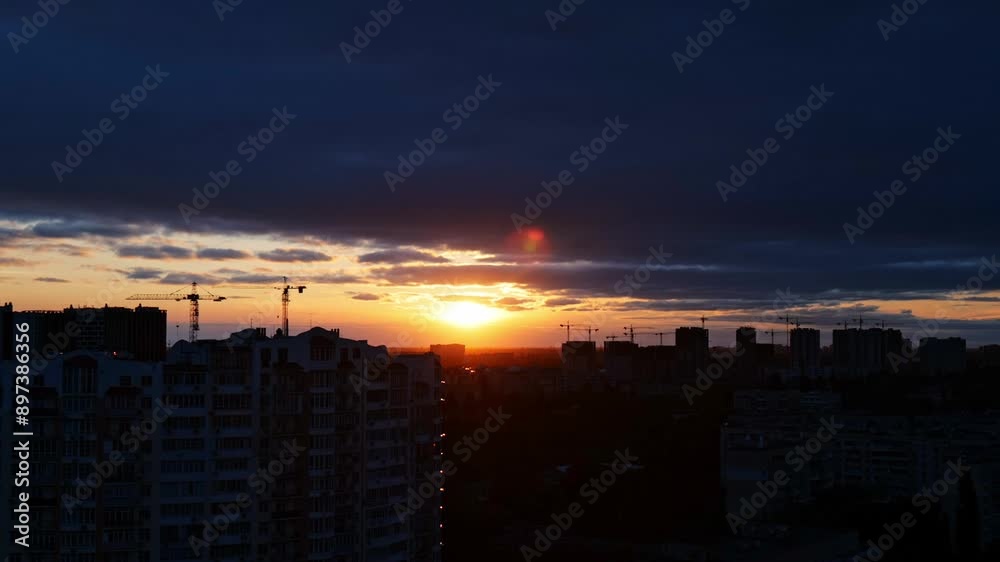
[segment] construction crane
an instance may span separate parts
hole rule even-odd
[[[628,335],[630,338],[630,342],[634,343],[634,336],[638,334],[639,335],[643,335],[645,334],[635,332],[636,329],[644,330],[642,329],[654,330],[657,328],[649,327],[645,327],[625,326],[624,329],[625,330],[624,335]]]
[[[566,329],[566,340],[568,343],[571,339],[570,331],[572,326],[572,325],[568,323],[564,324],[560,324],[559,326]]]
[[[660,340],[660,346],[663,346],[663,338],[666,334],[666,336],[675,335],[675,333],[673,332],[658,332],[651,334],[654,335],[659,336]]]
[[[594,328],[591,326],[587,326],[583,327],[577,326],[577,329],[581,331],[586,331],[588,334],[588,342],[592,342],[592,332],[598,332],[600,328]],[[568,323],[564,324],[560,324],[560,328],[566,328],[567,334],[567,342],[571,341],[571,334],[570,332],[573,325]]]
[[[707,319],[704,315],[700,317],[701,323],[701,327],[704,331],[705,327],[705,324]]]
[[[184,289],[179,289],[171,293],[163,294],[136,294],[129,297],[125,300],[139,300],[143,301],[156,300],[169,300],[178,301],[187,300],[190,302],[189,322],[189,341],[193,343],[197,341],[198,333],[200,329],[199,322],[199,304],[201,300],[208,300],[217,302],[226,300],[226,297],[218,296],[207,291],[203,294],[198,293],[198,282],[192,282],[190,292],[186,294],[183,293]]]
[[[771,344],[773,347],[774,343],[774,336],[777,331],[772,329],[773,330],[765,330],[761,332],[765,334],[770,334],[771,338]]]
[[[786,325],[786,331],[785,329],[786,337],[786,346],[790,348],[790,325],[796,320],[786,314],[785,316],[778,316],[778,320],[784,320]]]
[[[283,276],[283,287],[272,287],[275,289],[282,291],[282,321],[283,335],[288,338],[289,332],[288,308],[290,300],[290,290],[296,289],[300,295],[308,287],[304,286],[294,286],[288,285],[288,278]]]
[[[863,316],[860,312],[858,318],[856,322],[857,323],[859,327],[859,331],[863,331],[864,320]]]

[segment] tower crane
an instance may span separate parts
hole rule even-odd
[[[634,336],[638,334],[639,335],[644,335],[635,331],[637,329],[644,330],[642,329],[654,330],[657,328],[649,327],[645,327],[625,326],[624,329],[625,330],[624,334],[630,336],[630,342],[634,343]]]
[[[862,314],[860,312],[857,320],[858,321],[856,321],[859,327],[859,331],[863,330],[864,323],[864,319]]]
[[[771,344],[773,347],[774,343],[774,336],[777,331],[772,329],[770,330],[765,330],[761,332],[765,334],[770,334],[771,338]]]
[[[163,294],[136,294],[129,297],[125,300],[141,300],[145,301],[154,300],[169,300],[178,301],[187,300],[190,302],[189,322],[189,342],[196,342],[200,328],[199,321],[199,304],[201,300],[208,300],[217,302],[226,300],[226,297],[218,296],[213,294],[207,290],[202,294],[198,292],[198,282],[192,282],[190,292],[186,294],[183,293],[184,289],[179,289],[171,293]]]
[[[288,278],[283,276],[283,287],[272,287],[275,289],[282,291],[282,321],[283,335],[288,338],[289,332],[288,308],[290,300],[290,290],[296,289],[300,295],[308,287],[304,286],[294,286],[288,285]]]
[[[595,328],[591,326],[582,326],[577,325],[577,329],[581,331],[586,331],[588,334],[588,342],[592,342],[592,332],[600,332],[599,328]],[[566,328],[567,332],[567,342],[571,341],[571,336],[570,331],[573,325],[568,323],[564,324],[560,324],[560,328]]]
[[[668,336],[675,335],[675,333],[673,332],[658,332],[651,334],[654,335],[659,336],[660,340],[660,346],[663,346],[663,338],[664,336]]]
[[[786,337],[786,346],[790,348],[790,325],[796,320],[786,314],[785,316],[778,316],[778,320],[784,320],[786,325],[786,331],[785,329]]]

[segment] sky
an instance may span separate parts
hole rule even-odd
[[[552,346],[566,338],[560,323],[600,327],[600,340],[631,324],[653,333],[706,321],[714,344],[728,345],[740,324],[784,331],[783,315],[824,331],[859,318],[901,329],[906,336],[962,334],[973,345],[1000,343],[1000,277],[993,279],[998,244],[996,159],[997,5],[929,0],[903,21],[890,2],[801,3],[722,0],[683,3],[587,1],[557,17],[559,1],[460,2],[419,0],[310,3],[243,2],[220,13],[209,0],[94,5],[70,1],[32,35],[21,19],[40,11],[35,1],[11,0],[1,10],[4,122],[0,216],[0,297],[22,311],[88,304],[135,305],[129,295],[180,291],[193,281],[228,301],[202,305],[202,337],[220,337],[247,325],[279,326],[281,277],[309,288],[291,298],[292,331],[315,325],[341,328],[345,336],[397,347],[457,341],[476,346]],[[171,340],[186,334],[186,302],[147,302],[168,309]],[[200,202],[194,192],[233,165],[224,189]],[[903,190],[869,222],[858,217],[894,187]],[[767,154],[738,188],[732,168]],[[78,160],[66,151],[99,136],[100,142]],[[935,160],[919,167],[910,160],[928,150]],[[563,177],[557,198],[542,190]],[[525,200],[543,203],[536,215]]]

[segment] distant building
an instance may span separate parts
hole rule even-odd
[[[15,324],[27,323],[33,350],[51,360],[56,354],[77,350],[110,353],[121,359],[132,359],[140,361],[162,361],[166,355],[166,311],[153,307],[140,306],[134,309],[119,307],[85,308],[67,308],[61,311],[44,310],[38,311],[14,311],[12,304],[6,303],[0,310],[0,338],[4,343],[0,345],[0,359],[11,359],[12,348],[6,344],[13,339],[7,337]]]
[[[676,375],[677,381],[683,383],[694,381],[699,371],[704,371],[710,362],[709,341],[709,333],[707,329],[696,327],[680,327],[675,330],[676,355],[675,359],[677,368]]]
[[[465,366],[465,359],[466,347],[462,344],[436,344],[430,346],[430,352],[436,354],[440,358],[442,368],[459,368]]]
[[[814,377],[820,373],[820,333],[818,329],[804,328],[796,328],[791,331],[790,337],[791,341],[791,362],[793,374],[806,377]]]
[[[1000,367],[1000,345],[987,345],[980,348],[980,366],[984,368],[996,368]]]
[[[919,369],[923,375],[933,375],[956,374],[966,371],[966,341],[962,338],[957,337],[943,338],[930,338],[921,338],[918,352],[919,360]]]
[[[606,378],[608,384],[617,388],[627,389],[632,385],[637,363],[638,345],[632,342],[622,341],[606,341],[604,345],[604,359]]]
[[[736,373],[734,380],[741,386],[755,386],[761,383],[761,374],[756,331],[753,327],[744,326],[737,329],[736,334],[736,351],[737,355],[735,367]]]
[[[579,391],[585,385],[594,384],[598,375],[597,352],[596,343],[588,341],[569,341],[561,345],[562,374],[559,380],[559,392]]]
[[[861,329],[852,328],[833,331],[833,370],[835,375],[851,377],[864,377],[884,372],[895,372],[895,367],[903,356],[905,343],[901,331],[893,329],[875,328]]]

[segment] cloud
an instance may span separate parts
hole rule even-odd
[[[136,225],[122,224],[110,224],[106,222],[81,220],[69,221],[60,219],[38,223],[31,228],[32,235],[43,238],[77,238],[87,235],[112,238],[126,238],[140,233],[140,229]]]
[[[423,251],[410,249],[399,249],[395,250],[387,250],[364,254],[357,258],[360,263],[384,263],[399,264],[412,262],[435,263],[446,263],[450,261],[446,258]]]
[[[0,265],[15,266],[19,266],[28,265],[29,262],[20,258],[0,257]]]
[[[37,282],[54,283],[69,283],[70,281],[61,278],[49,277],[38,277],[33,280]]]
[[[530,299],[510,297],[499,298],[492,302],[497,305],[509,306],[513,306],[520,305],[532,302],[534,302]]]
[[[298,249],[277,249],[269,251],[261,252],[257,254],[259,258],[269,261],[280,262],[311,262],[330,261],[332,258],[320,252],[310,250]]]
[[[381,298],[377,295],[369,293],[360,293],[353,296],[352,295],[352,299],[362,301],[375,301]]]
[[[224,280],[214,276],[204,274],[178,273],[171,273],[166,275],[159,280],[160,284],[177,285],[189,285],[194,282],[204,285],[216,285],[221,284]]]
[[[219,260],[242,259],[252,257],[249,253],[241,250],[217,248],[205,248],[198,251],[197,257],[201,259]]]
[[[545,306],[552,307],[556,307],[569,306],[579,304],[583,302],[583,301],[579,299],[569,298],[553,298],[545,301]]]
[[[238,274],[228,277],[228,282],[235,284],[275,284],[280,283],[280,279],[279,279],[273,275],[265,274],[260,274],[247,273],[243,274]]]
[[[322,284],[337,284],[356,283],[361,281],[361,278],[354,275],[346,274],[342,272],[333,273],[323,274],[306,277],[305,276],[304,281]]]
[[[192,257],[193,253],[190,249],[168,245],[157,246],[141,245],[129,245],[119,247],[116,252],[119,257],[131,257],[147,259],[184,259]]]
[[[160,278],[165,272],[159,269],[143,268],[134,268],[125,275],[130,279],[138,280],[155,279]]]

